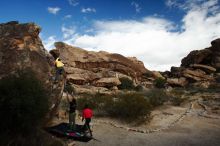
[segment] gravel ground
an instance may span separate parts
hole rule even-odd
[[[220,146],[220,119],[211,119],[200,117],[194,117],[190,116],[185,117],[184,119],[174,126],[167,130],[162,131],[148,134],[139,133],[125,130],[125,129],[116,128],[110,125],[106,124],[98,123],[99,124],[94,124],[93,128],[94,132],[93,131],[94,137],[98,140],[92,140],[86,143],[82,142],[75,142],[75,146]]]

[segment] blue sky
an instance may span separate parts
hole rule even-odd
[[[219,0],[0,0],[0,23],[16,20],[23,22],[34,22],[42,27],[41,37],[45,46],[48,50],[52,49],[54,41],[63,41],[69,44],[89,50],[98,51],[102,50],[114,53],[119,53],[126,56],[134,56],[143,61],[146,67],[152,70],[168,70],[172,66],[179,66],[181,58],[188,54],[191,50],[204,48],[209,46],[211,40],[220,37],[220,15]]]
[[[85,28],[89,29],[91,24],[96,20],[127,20],[131,19],[136,20],[141,19],[146,16],[152,16],[157,15],[160,17],[165,17],[177,23],[179,23],[181,16],[184,12],[177,9],[172,9],[166,6],[164,0],[0,0],[0,13],[2,17],[0,17],[0,21],[1,23],[13,20],[17,20],[21,22],[35,22],[43,28],[42,32],[44,37],[48,37],[52,35],[56,35],[58,37],[62,36],[61,26],[63,25],[67,26],[74,25],[79,33],[85,33]],[[59,7],[59,10],[55,13],[49,13],[48,9],[49,7],[54,9]],[[87,9],[88,12],[82,12],[83,9]],[[96,11],[90,11],[89,7],[90,8]]]

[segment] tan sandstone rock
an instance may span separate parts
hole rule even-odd
[[[214,67],[206,65],[198,64],[191,64],[190,67],[203,70],[204,71],[208,73],[212,73],[216,71],[216,69]]]
[[[108,88],[110,91],[114,86],[115,90],[120,83],[119,78],[126,77],[134,81],[135,84],[139,84],[144,81],[143,74],[148,72],[152,73],[145,68],[143,62],[139,61],[134,57],[125,57],[119,54],[112,54],[107,52],[101,51],[97,52],[91,51],[87,51],[83,49],[76,47],[71,46],[61,42],[54,43],[57,48],[49,52],[55,56],[59,56],[64,63],[65,64],[65,68],[67,75],[68,82],[72,82],[70,83],[81,86],[85,89],[84,85],[96,87],[101,87]]]
[[[172,86],[172,85],[175,86],[179,86],[183,87],[187,85],[188,84],[188,80],[187,82],[186,78],[182,77],[178,78],[169,78],[167,79],[167,83]]]

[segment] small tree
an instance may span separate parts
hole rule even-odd
[[[134,88],[134,86],[133,81],[128,78],[124,77],[123,77],[119,79],[121,83],[118,87],[120,90],[128,89],[129,90],[133,90]]]
[[[151,89],[153,90],[149,90],[146,94],[145,92],[146,97],[149,99],[151,105],[154,107],[158,106],[163,105],[163,103],[169,100],[169,97],[164,90],[160,89]]]
[[[155,87],[160,88],[164,88],[165,86],[166,80],[162,78],[158,78],[156,79],[155,79],[154,83]]]
[[[118,118],[124,121],[129,122],[143,122],[150,118],[149,117],[151,112],[152,105],[151,107],[149,100],[147,100],[144,96],[144,95],[137,93],[133,93],[129,94],[125,94],[117,95],[116,100],[109,105],[108,104],[108,109],[106,109],[108,114],[113,117]]]

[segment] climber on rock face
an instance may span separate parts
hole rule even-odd
[[[61,60],[62,59],[58,58],[55,60],[56,74],[55,81],[59,80],[59,76],[64,73],[64,65]]]

